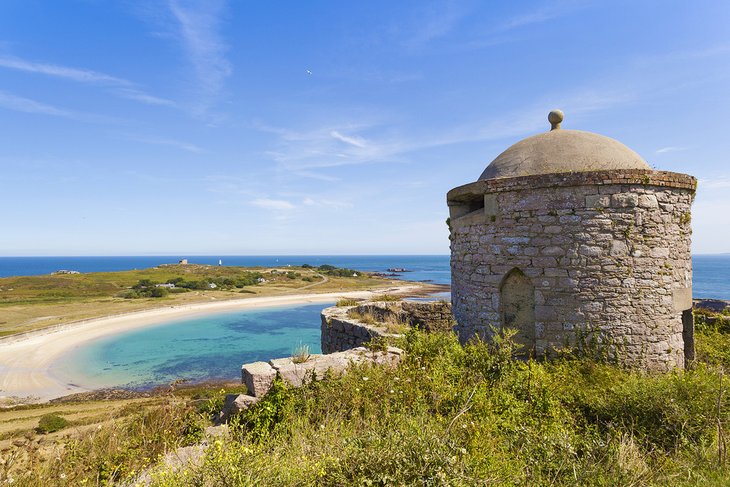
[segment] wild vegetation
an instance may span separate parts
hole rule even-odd
[[[549,362],[514,360],[515,344],[507,337],[492,344],[476,341],[462,347],[452,334],[410,331],[399,343],[408,353],[397,369],[361,367],[340,378],[332,377],[299,389],[290,389],[279,382],[263,400],[233,420],[226,435],[212,441],[197,465],[182,469],[152,470],[153,486],[194,485],[579,485],[727,485],[730,481],[726,450],[730,404],[726,391],[730,383],[725,375],[730,359],[730,331],[724,321],[710,325],[697,320],[697,360],[689,369],[660,375],[627,370],[597,360],[568,354]],[[135,479],[138,472],[151,466],[160,453],[197,441],[212,412],[221,405],[222,393],[210,392],[207,400],[176,396],[159,405],[100,427],[63,446],[57,456],[19,468],[0,467],[0,481],[12,474],[17,485],[101,485]]]

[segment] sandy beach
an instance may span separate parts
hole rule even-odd
[[[255,297],[245,299],[191,304],[92,319],[0,339],[0,401],[12,398],[23,398],[25,402],[42,402],[69,394],[89,390],[60,379],[53,374],[52,365],[58,358],[83,343],[102,337],[183,318],[215,313],[266,307],[334,301],[342,297],[367,299],[376,294],[414,292],[422,287],[417,285],[404,285],[385,290],[313,294],[301,294],[277,296]]]

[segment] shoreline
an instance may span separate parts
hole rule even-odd
[[[178,319],[249,309],[335,301],[340,298],[356,298],[367,299],[375,295],[386,293],[418,293],[429,286],[412,284],[384,289],[329,293],[298,294],[260,297],[172,306],[84,320],[54,327],[0,338],[0,401],[18,401],[24,403],[37,403],[71,394],[95,390],[72,384],[56,376],[51,368],[55,361],[75,348],[95,339],[160,324]]]

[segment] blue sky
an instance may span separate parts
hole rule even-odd
[[[445,194],[452,187],[474,181],[493,158],[517,140],[548,129],[547,112],[559,107],[567,114],[563,127],[599,132],[626,143],[656,168],[693,174],[701,180],[694,208],[694,253],[730,252],[730,4],[726,1],[377,1],[359,2],[311,1],[78,1],[2,0],[0,12],[0,255],[267,254],[448,253]]]

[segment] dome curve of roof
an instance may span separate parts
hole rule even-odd
[[[635,152],[623,144],[614,139],[590,132],[560,129],[559,122],[555,123],[551,120],[553,127],[551,131],[526,138],[509,147],[490,163],[480,176],[479,180],[571,172],[582,172],[606,170],[638,169],[649,170],[650,166]]]

